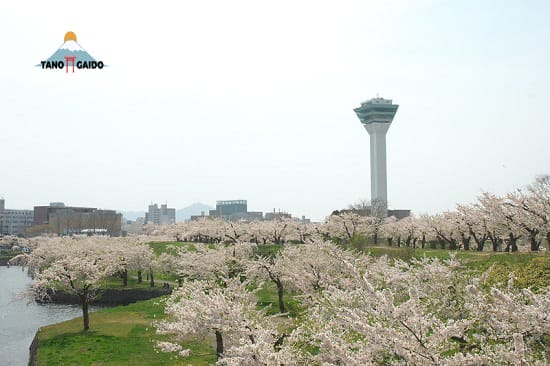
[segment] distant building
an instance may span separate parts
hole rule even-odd
[[[213,217],[217,217],[228,220],[235,220],[246,219],[247,215],[247,200],[221,200],[216,202],[216,210],[209,210],[209,216]]]
[[[34,214],[33,210],[5,209],[5,200],[2,198],[0,198],[0,234],[5,235],[19,235],[24,234],[26,230],[32,226],[33,222]]]
[[[290,219],[291,218],[291,214],[284,212],[278,211],[280,212],[276,212],[274,208],[273,212],[266,212],[264,218],[266,220],[276,220],[286,218]]]
[[[200,215],[191,215],[190,217],[190,221],[196,221],[200,219],[200,218],[207,217],[209,216],[206,216],[204,210],[203,212],[202,210]]]
[[[120,236],[122,232],[122,215],[113,210],[107,210],[85,207],[70,207],[61,202],[53,202],[48,206],[34,206],[34,224],[33,228],[36,233],[49,232],[61,235],[65,235],[89,233],[98,233],[115,236]]]
[[[139,217],[135,219],[137,220],[124,220],[123,225],[123,232],[125,232],[131,234],[141,234],[143,233],[144,219],[143,217]]]
[[[388,209],[388,217],[394,216],[395,218],[399,220],[404,218],[410,216],[411,212],[411,210],[405,209],[398,209],[396,210]]]
[[[145,223],[147,224],[151,223],[157,225],[161,225],[174,224],[176,221],[176,212],[175,208],[168,208],[166,204],[162,204],[160,209],[157,204],[152,204],[148,206],[148,211],[145,215]]]
[[[307,218],[304,216],[300,217],[302,218],[293,218],[294,221],[300,223],[308,224],[311,223],[311,219]]]
[[[339,215],[343,213],[355,213],[361,216],[379,216],[379,209],[372,210],[370,206],[363,208],[357,208],[338,210],[333,211],[331,215]],[[393,216],[399,220],[404,218],[410,216],[412,210],[404,209],[396,209],[398,210],[387,209],[387,217]]]
[[[247,213],[247,200],[222,200],[216,202],[216,206],[215,215],[219,217],[230,219],[231,217],[236,216],[243,215]]]
[[[222,200],[216,202],[216,210],[209,210],[209,217],[216,217],[221,218],[227,220],[231,220],[235,221],[240,220],[252,221],[257,220],[263,220],[263,212],[253,211],[248,212],[247,207],[247,200]],[[200,216],[193,216],[192,219],[196,220],[200,218]]]

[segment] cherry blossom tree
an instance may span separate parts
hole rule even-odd
[[[223,357],[225,349],[229,345],[237,344],[243,336],[250,337],[259,317],[259,313],[252,298],[252,294],[246,289],[247,283],[239,280],[226,278],[224,282],[225,286],[221,287],[214,282],[205,280],[185,281],[182,286],[174,291],[166,303],[166,311],[168,319],[157,323],[157,332],[161,334],[169,334],[173,335],[174,342],[162,342],[158,344],[159,348],[164,351],[171,352],[177,351],[183,356],[189,354],[189,350],[183,350],[178,343],[184,340],[189,335],[205,336],[214,333],[216,340],[216,354],[219,360]]]
[[[256,258],[250,260],[247,264],[246,277],[258,284],[256,285],[261,285],[265,280],[270,281],[276,285],[280,313],[286,313],[287,310],[285,306],[284,297],[285,285],[284,287],[285,274],[289,272],[289,269],[284,266],[289,262],[284,260],[285,250],[279,252],[272,257],[263,257],[263,256]]]
[[[398,221],[394,216],[392,216],[385,219],[383,224],[381,228],[381,234],[386,238],[388,246],[392,246],[394,243],[394,239],[399,247],[400,239],[400,233]]]
[[[488,219],[486,215],[477,207],[473,205],[457,205],[457,210],[461,217],[462,222],[466,226],[471,238],[473,238],[476,245],[476,251],[483,251],[485,244],[489,238]]]
[[[51,298],[51,294],[60,291],[78,296],[83,314],[83,325],[86,332],[89,328],[89,303],[99,296],[104,280],[115,273],[120,268],[109,251],[108,238],[90,237],[72,238],[57,238],[53,239],[43,238],[43,242],[30,254],[26,258],[25,262],[29,267],[34,279],[28,294],[35,298],[47,301]]]
[[[518,251],[518,240],[521,236],[521,230],[514,218],[515,213],[513,208],[505,204],[505,199],[485,191],[481,196],[478,197],[478,206],[489,219],[489,238],[493,244],[493,250],[495,250],[499,247],[501,242],[506,239],[507,245],[505,251]]]
[[[132,252],[131,261],[131,267],[137,269],[138,283],[142,283],[143,279],[143,272],[147,270],[151,271],[152,266],[152,262],[154,258],[154,253],[150,246],[146,244],[138,244],[131,248]]]
[[[327,238],[344,243],[350,243],[355,238],[359,236],[366,238],[371,237],[374,233],[378,221],[375,217],[367,216],[362,216],[354,212],[342,212],[344,213],[334,214],[328,217],[325,221],[324,226],[321,230],[326,234]]]

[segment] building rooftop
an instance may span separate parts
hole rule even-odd
[[[374,98],[372,98],[361,103],[361,106],[368,104],[390,104],[390,105],[392,104],[392,100],[390,99],[386,99],[378,97]]]
[[[216,201],[216,205],[230,205],[239,204],[244,205],[242,204],[247,204],[247,200],[218,200],[220,201]]]

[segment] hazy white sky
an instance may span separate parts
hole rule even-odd
[[[387,136],[389,207],[431,213],[454,208],[455,202],[471,202],[483,190],[503,193],[532,182],[536,175],[550,172],[550,66],[550,1],[455,0],[425,1],[204,0],[200,1],[93,1],[79,2],[13,1],[0,3],[0,187],[8,208],[30,208],[53,201],[120,210],[144,210],[152,200],[180,208],[199,201],[212,205],[219,199],[247,199],[250,210],[268,211],[275,208],[319,219],[336,209],[370,195],[369,137],[352,110],[377,93],[401,105]],[[36,64],[52,55],[68,30],[75,32],[81,45],[94,57],[110,66],[100,71],[77,71],[73,74],[36,68]]]

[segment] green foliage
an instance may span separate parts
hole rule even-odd
[[[163,253],[172,254],[176,254],[178,248],[184,247],[188,247],[192,250],[194,247],[193,243],[183,242],[177,242],[151,242],[147,243],[153,250],[153,251],[157,256]]]
[[[407,261],[411,260],[413,258],[420,258],[427,253],[423,251],[421,252],[412,248],[404,247],[370,247],[365,250],[368,254],[373,256],[378,257],[385,255],[389,258],[395,259],[398,258]]]
[[[262,309],[268,307],[267,312],[268,315],[272,315],[279,314],[279,303],[278,299],[277,288],[275,284],[271,282],[266,282],[263,287],[256,292],[256,296],[258,297],[257,308]],[[301,310],[299,303],[289,291],[284,291],[283,301],[284,301],[286,309],[290,317],[297,317]]]
[[[369,243],[369,241],[368,237],[358,234],[357,234],[352,237],[350,241],[349,246],[351,249],[355,249],[361,251],[365,250],[367,247]]]
[[[154,347],[154,342],[158,340],[166,340],[161,336],[156,334],[152,322],[164,317],[164,297],[140,302],[126,306],[104,309],[90,314],[92,327],[90,332],[80,332],[82,319],[79,318],[41,328],[39,335],[40,344],[37,362],[41,365],[183,365],[191,364],[196,365],[206,365],[213,364],[216,358],[212,340],[200,342],[192,340],[183,343],[183,346],[192,350],[192,355],[183,359],[176,359],[173,355],[157,351]]]
[[[264,244],[260,245],[257,245],[257,246],[254,251],[254,255],[259,256],[270,257],[274,257],[276,253],[277,253],[285,247],[283,245],[275,244],[268,244],[262,245]]]
[[[142,284],[137,282],[137,276],[134,278],[133,273],[129,273],[128,278],[128,285],[124,287],[122,279],[118,276],[114,276],[109,278],[104,281],[102,288],[120,288],[133,289],[150,288],[149,281],[146,280],[146,276],[144,272]]]
[[[11,250],[7,251],[1,250],[0,253],[0,260],[8,260],[22,253],[21,251],[13,251]]]
[[[486,281],[487,286],[506,287],[511,274],[513,277],[513,286],[517,288],[529,288],[536,292],[541,290],[550,286],[550,255],[545,255],[537,258],[533,258],[530,262],[526,263],[522,261],[508,262],[495,262],[493,266],[489,269],[489,274]]]

